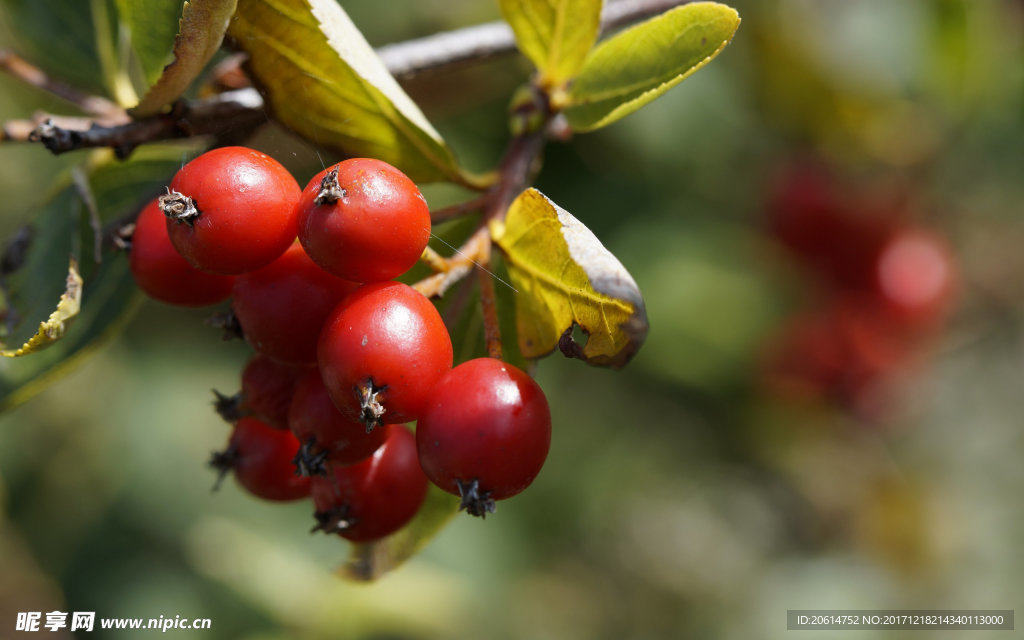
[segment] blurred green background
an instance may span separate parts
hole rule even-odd
[[[1013,608],[1024,600],[1024,422],[1024,253],[1024,3],[998,0],[750,0],[733,2],[744,20],[734,40],[716,60],[658,101],[605,130],[549,146],[537,187],[587,224],[624,263],[645,293],[651,329],[647,344],[623,372],[604,371],[555,355],[541,362],[536,373],[551,403],[555,427],[551,454],[537,482],[485,521],[459,516],[419,556],[372,586],[346,583],[332,575],[347,553],[340,540],[309,535],[311,504],[271,505],[250,498],[231,482],[216,494],[205,461],[229,431],[210,409],[210,389],[235,390],[247,350],[202,325],[207,311],[183,311],[147,301],[119,336],[42,394],[0,418],[0,637],[12,637],[16,611],[96,611],[98,616],[212,618],[213,630],[178,635],[269,640],[280,638],[784,638],[786,609]],[[793,258],[766,228],[768,200],[781,171],[807,156],[830,168],[854,211],[880,193],[898,193],[914,222],[942,233],[951,247],[958,285],[948,318],[915,350],[914,364],[874,381],[885,402],[871,410],[826,393],[792,395],[766,382],[766,350],[787,320],[822,303],[813,271]],[[478,170],[492,166],[506,142],[506,100],[529,73],[523,59],[513,56],[411,81],[406,85],[463,160]],[[351,1],[342,3],[375,46],[499,17],[493,2],[434,0]],[[0,224],[5,236],[41,204],[53,175],[76,156],[53,157],[38,146],[1,144]],[[287,163],[302,183],[321,166],[316,152],[270,126],[252,142]],[[69,106],[0,76],[0,119],[28,118],[36,109],[71,114]],[[450,189],[429,186],[424,191],[434,207],[454,197]],[[18,36],[5,29],[0,46],[19,48]],[[886,637],[878,632],[845,632],[843,638]],[[966,633],[934,632],[927,637],[966,637]]]

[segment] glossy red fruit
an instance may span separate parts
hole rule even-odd
[[[288,424],[302,445],[304,455],[300,457],[306,475],[317,475],[325,462],[343,465],[352,464],[366,459],[387,440],[391,425],[382,425],[368,431],[363,423],[346,419],[333,403],[317,369],[313,368],[303,376],[296,386],[288,415]]]
[[[352,541],[363,542],[378,539],[398,530],[414,516],[422,504],[428,488],[428,481],[417,460],[415,437],[406,427],[397,426],[392,429],[386,442],[369,458],[355,465],[335,467],[327,478],[316,477],[312,479],[312,493],[318,525],[313,529],[338,534]]]
[[[230,294],[234,278],[199,271],[185,260],[172,245],[168,236],[165,217],[159,208],[158,201],[154,199],[142,209],[137,217],[131,243],[130,258],[130,268],[136,284],[151,298],[173,305],[196,307],[211,305],[226,299]]]
[[[313,178],[303,191],[298,209],[298,236],[311,258],[325,269],[341,277],[360,282],[386,281],[401,275],[416,263],[428,243],[431,228],[430,213],[425,200],[416,185],[401,171],[379,159],[353,158],[330,167]]]
[[[539,385],[520,369],[494,358],[478,358],[458,365],[441,378],[433,388],[430,399],[418,421],[416,435],[419,458],[425,473],[441,489],[462,497],[462,508],[479,517],[494,511],[494,501],[513,496],[528,487],[542,468],[549,450],[551,434],[551,419],[547,401]]]
[[[433,304],[422,294],[402,283],[387,282],[365,284],[351,294],[331,313],[321,332],[318,348],[318,361],[323,380],[335,404],[348,419],[362,422],[370,427],[386,422],[395,424],[415,420],[429,399],[433,385],[452,366],[453,352],[447,329]]]
[[[204,153],[185,165],[173,178],[168,193],[160,198],[161,208],[168,218],[166,225],[172,244],[189,263],[201,270],[221,274],[240,274],[269,264],[288,248],[296,236],[296,205],[301,191],[297,183],[284,167],[266,154],[242,147],[223,147]]]
[[[232,470],[237,480],[246,490],[258,497],[273,501],[287,501],[307,497],[311,491],[309,478],[294,475],[295,468],[292,462],[299,448],[299,442],[290,431],[275,429],[255,418],[244,418],[236,422],[225,451],[214,454],[210,464],[224,474]]]
[[[293,243],[283,255],[263,268],[238,276],[232,290],[232,307],[246,339],[255,350],[278,361],[297,364],[315,362],[317,342],[322,325],[329,314],[346,295],[356,289],[357,285],[328,273],[312,262],[298,243]]]
[[[307,367],[288,365],[273,360],[265,356],[257,354],[250,359],[243,370],[241,380],[241,403],[243,411],[247,411],[267,424],[277,429],[288,429],[288,412],[299,378],[307,371]]]

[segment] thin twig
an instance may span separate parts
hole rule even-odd
[[[451,258],[443,259],[446,263],[445,270],[427,277],[412,286],[420,292],[429,298],[440,297],[454,284],[466,276],[479,261],[484,252],[489,250],[490,241],[489,232],[487,226],[481,226],[459,247]]]
[[[263,105],[258,93],[248,90],[220,93],[215,98],[187,103],[183,102],[169,113],[142,119],[118,126],[109,127],[93,124],[88,128],[78,129],[60,127],[56,119],[46,118],[28,135],[28,141],[40,141],[49,150],[55,154],[86,148],[107,147],[113,148],[119,157],[126,157],[138,145],[154,141],[205,135],[222,135],[245,128],[251,128],[266,122],[267,116],[261,108],[257,108],[249,99],[255,96],[258,104]]]
[[[89,147],[111,147],[124,156],[141,143],[198,135],[222,133],[226,129],[256,126],[267,119],[263,97],[253,88],[241,89],[205,99],[182,102],[175,112],[123,123],[126,112],[104,98],[90,96],[50,78],[44,73],[8,51],[2,50],[0,54],[0,69],[32,85],[68,100],[98,119],[79,126],[65,126],[55,117],[50,117],[49,135],[32,135],[48,117],[37,117],[33,127],[29,128],[24,120],[7,121],[0,126],[0,141],[42,141],[54,154]],[[501,21],[456,30],[379,48],[378,51],[391,73],[400,78],[515,51],[515,43],[510,29]],[[606,33],[623,25],[686,3],[691,0],[619,0],[607,3],[602,18],[602,33]]]
[[[96,118],[128,120],[124,110],[108,99],[98,96],[87,94],[71,86],[50,77],[43,71],[9,50],[0,48],[0,69],[27,84],[38,88],[75,105],[83,112]]]

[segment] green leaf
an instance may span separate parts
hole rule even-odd
[[[424,502],[414,518],[400,530],[380,540],[368,543],[353,544],[348,559],[340,572],[342,576],[353,580],[372,581],[401,565],[406,560],[414,555],[447,524],[458,511],[459,499],[454,496],[431,484]]]
[[[82,0],[71,2],[64,0],[0,0],[6,29],[15,40],[17,52],[50,75],[90,92],[104,94],[106,87],[97,48],[90,4]]]
[[[728,6],[712,2],[697,2],[675,8],[615,35],[597,46],[588,57],[582,69],[570,88],[569,107],[565,112],[571,126],[578,131],[589,131],[605,126],[640,108],[661,95],[713,59],[731,40],[740,23],[738,12]]]
[[[517,333],[520,350],[525,358],[539,358],[558,348],[593,365],[623,367],[644,342],[648,326],[643,298],[635,282],[622,265],[584,225],[537,190],[532,188],[521,193],[511,205],[504,222],[491,222],[491,236],[505,255],[512,284],[518,291],[516,298]],[[577,325],[589,337],[582,348],[571,339],[571,332]]]
[[[182,10],[182,0],[114,0],[124,40],[138,64],[142,79],[147,87],[152,85],[160,77],[164,67],[172,58],[172,51]]]
[[[128,48],[124,40],[126,32],[121,29],[112,0],[90,0],[93,27],[99,60],[108,95],[120,106],[127,107],[138,102],[138,95],[132,81],[128,63],[130,56]]]
[[[546,87],[559,86],[570,80],[582,67],[585,59],[596,41],[600,26],[602,0],[499,0],[502,14],[513,30],[519,48],[540,72],[539,84]]]
[[[409,96],[404,92],[336,0],[239,0],[236,15],[228,30],[235,43],[249,55],[248,68],[264,92],[277,120],[315,144],[331,147],[347,155],[374,157],[384,160],[406,172],[415,181],[449,180],[475,186],[479,181],[460,170],[450,150]]]
[[[189,0],[184,6],[173,48],[174,60],[164,69],[159,79],[131,112],[136,118],[157,114],[168,105],[177,100],[204,68],[219,48],[237,4],[237,0]],[[121,0],[122,4],[126,4],[128,0]]]
[[[11,359],[0,359],[0,409],[6,409],[25,401],[68,370],[107,337],[113,336],[135,307],[138,296],[126,256],[105,243],[97,254],[94,229],[97,224],[109,225],[138,211],[148,198],[156,196],[182,162],[183,147],[151,145],[138,149],[129,162],[115,162],[110,151],[94,152],[87,165],[78,169],[83,179],[76,181],[65,175],[59,178],[52,198],[6,243],[2,273],[3,299],[0,310],[6,331],[2,338],[7,345],[24,345],[8,349],[4,355],[22,355]],[[82,284],[76,293],[68,282],[77,272]],[[90,211],[95,202],[95,215]]]

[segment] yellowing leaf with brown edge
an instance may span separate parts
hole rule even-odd
[[[397,167],[416,181],[449,180],[465,184],[476,184],[476,178],[460,170],[449,148],[410,97],[406,94],[336,0],[239,0],[236,15],[228,30],[236,45],[250,56],[246,67],[259,85],[278,121],[315,144],[334,148],[347,155],[379,158]]]
[[[36,333],[18,349],[5,349],[0,352],[4,357],[20,357],[41,350],[62,338],[72,322],[78,315],[81,308],[83,281],[78,271],[77,263],[73,258],[69,265],[65,289],[58,302],[56,308],[46,320],[41,322]]]
[[[594,365],[623,367],[643,343],[648,327],[644,302],[638,286],[623,266],[580,221],[532,187],[521,193],[511,205],[504,222],[491,222],[490,233],[505,255],[512,284],[516,289],[516,324],[520,349],[526,358],[545,356],[557,347],[565,353]],[[583,348],[572,341],[571,331],[576,324],[589,336]]]
[[[160,77],[131,112],[134,117],[153,116],[179,98],[219,49],[230,20],[236,8],[237,0],[190,0],[184,3],[177,36],[173,48],[174,60],[165,67]]]

